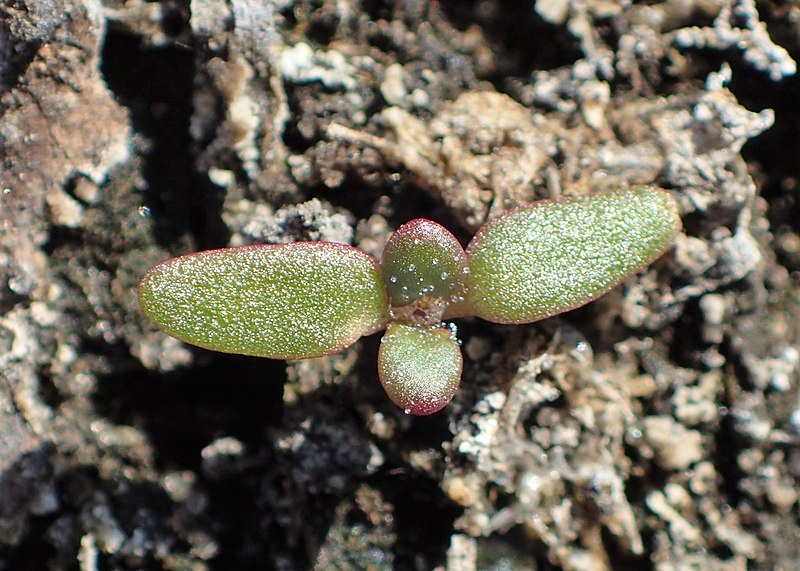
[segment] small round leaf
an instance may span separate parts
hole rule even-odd
[[[451,295],[459,288],[466,266],[466,257],[463,249],[454,236],[441,225],[426,219],[415,219],[404,224],[394,232],[384,249],[382,260],[387,289],[393,306],[404,306],[425,296],[443,298]]]
[[[463,360],[459,346],[451,331],[440,327],[428,328],[421,328],[398,323],[394,323],[389,326],[382,339],[378,360],[379,377],[384,388],[391,400],[410,414],[421,415],[428,415],[438,411],[450,402],[460,382]]]
[[[681,226],[676,202],[667,192],[652,187],[616,191],[589,197],[544,201],[505,212],[487,223],[480,229],[467,248],[469,271],[463,303],[453,311],[453,315],[475,315],[497,323],[523,323],[535,321],[582,305],[600,296],[629,275],[658,257],[671,242]]]
[[[341,244],[324,242],[299,242],[286,245],[257,245],[206,251],[169,260],[154,267],[142,278],[139,290],[140,306],[148,317],[170,335],[194,345],[218,351],[273,358],[296,359],[326,355],[342,350],[363,335],[374,333],[385,326],[388,309],[388,301],[378,263],[374,258],[355,248]]]

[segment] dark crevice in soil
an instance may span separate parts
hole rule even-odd
[[[155,449],[158,463],[166,466],[199,469],[201,450],[215,439],[224,436],[233,436],[245,443],[263,447],[264,429],[281,419],[283,384],[285,380],[285,368],[282,362],[250,357],[227,355],[210,355],[193,368],[180,370],[164,375],[158,375],[142,370],[113,374],[99,380],[94,400],[98,411],[117,424],[137,426],[148,434]]]
[[[161,22],[161,28],[166,35],[172,38],[177,38],[190,31],[189,27],[190,11],[190,2],[187,0],[182,1],[176,0],[168,0],[164,3]]]
[[[542,19],[536,12],[532,3],[526,0],[518,0],[494,3],[477,1],[446,0],[441,3],[443,10],[454,25],[463,30],[477,23],[487,38],[490,46],[494,51],[497,66],[488,76],[480,78],[493,82],[500,91],[505,91],[511,78],[526,78],[534,71],[552,69],[570,65],[582,57],[579,41],[563,26],[550,24]]]
[[[26,40],[20,37],[16,37],[7,23],[8,16],[4,14],[0,24],[0,37],[2,41],[0,45],[0,79],[0,96],[18,86],[42,45],[44,38],[30,39]],[[4,108],[0,106],[0,116]],[[15,30],[18,34],[20,30]]]
[[[739,466],[737,460],[741,451],[746,448],[743,437],[739,433],[735,424],[735,420],[729,414],[722,417],[719,429],[715,434],[714,447],[710,459],[717,468],[717,472],[721,477],[721,483],[720,488],[730,505],[735,506],[745,497],[739,488],[739,484],[744,477],[744,473]]]
[[[52,255],[60,248],[70,245],[75,246],[82,245],[84,233],[79,230],[60,226],[54,226],[49,233],[47,242],[43,245],[43,249],[47,254]]]
[[[16,571],[37,571],[50,568],[52,558],[60,552],[64,551],[63,547],[58,548],[49,541],[43,539],[48,537],[48,533],[57,520],[66,517],[62,514],[57,517],[53,515],[33,517],[29,519],[27,532],[21,541],[10,554],[4,554],[4,563],[7,569],[12,569]],[[73,545],[77,545],[80,538],[74,538]]]
[[[160,245],[171,246],[186,234],[192,235],[197,249],[219,246],[227,242],[228,232],[221,219],[221,212],[224,196],[221,190],[196,171],[192,140],[189,129],[193,110],[193,96],[196,65],[194,52],[184,44],[155,47],[145,45],[141,37],[112,29],[107,35],[102,50],[101,70],[109,87],[130,112],[132,127],[140,137],[139,151],[143,160],[141,189],[144,201],[150,208],[155,225],[155,236]]]
[[[710,346],[702,337],[702,331],[705,321],[704,315],[699,306],[699,302],[694,300],[684,305],[684,310],[675,325],[675,334],[670,345],[668,358],[677,366],[698,369],[705,368],[702,363],[702,353]]]
[[[438,483],[422,475],[406,472],[398,474],[389,469],[383,479],[376,484],[395,508],[394,519],[397,541],[394,548],[396,569],[432,569],[444,564],[454,520],[463,510],[444,497]]]
[[[796,75],[778,82],[764,81],[763,77],[742,71],[734,74],[730,87],[744,106],[753,111],[760,111],[766,107],[775,110],[775,125],[764,133],[746,143],[741,152],[747,162],[755,165],[754,172],[761,185],[761,195],[769,202],[768,215],[773,230],[779,232],[785,228],[800,234],[800,160],[800,109],[800,76]],[[800,57],[800,53],[793,53],[794,58]]]
[[[641,555],[637,556],[630,551],[630,546],[620,544],[620,539],[611,534],[606,527],[602,527],[601,532],[602,544],[615,571],[653,571],[655,568],[654,562],[646,555]]]
[[[720,398],[719,405],[721,416],[718,429],[714,433],[714,443],[710,460],[714,463],[721,478],[720,488],[729,504],[735,506],[745,497],[739,486],[745,475],[739,465],[738,460],[740,452],[748,447],[746,438],[738,429],[736,419],[728,411],[737,409],[738,404],[735,400],[740,392],[744,387],[740,386],[731,387],[727,385]],[[731,371],[738,382],[744,384],[742,379],[746,374],[740,359],[726,341],[722,347],[722,352],[731,365]]]

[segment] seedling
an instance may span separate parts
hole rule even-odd
[[[647,186],[589,197],[547,200],[509,210],[483,225],[464,251],[450,231],[427,219],[415,219],[401,226],[389,239],[380,261],[356,248],[331,242],[298,242],[285,245],[255,245],[206,251],[171,259],[147,271],[139,286],[139,302],[146,315],[166,333],[191,344],[218,351],[282,359],[300,359],[334,354],[362,337],[386,329],[378,355],[378,376],[389,397],[407,413],[421,415],[435,413],[450,402],[461,380],[462,358],[458,340],[443,320],[473,315],[497,323],[528,323],[569,310],[593,300],[662,254],[681,227],[676,202],[664,191]]]

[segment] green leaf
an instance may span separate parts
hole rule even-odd
[[[388,328],[381,342],[378,360],[379,377],[384,388],[390,398],[408,414],[427,415],[438,411],[450,402],[460,382],[463,360],[458,343],[450,330],[439,327],[423,328],[393,322]]]
[[[404,224],[396,230],[384,248],[382,260],[387,289],[393,306],[404,306],[425,296],[443,298],[452,295],[459,287],[467,265],[464,250],[453,235],[441,225],[426,219],[415,219]]]
[[[680,228],[677,205],[672,197],[663,190],[646,187],[620,191],[589,197],[544,201],[505,212],[482,227],[467,247],[469,270],[463,304],[451,311],[451,315],[475,315],[497,323],[522,323],[535,321],[582,305],[600,296],[629,275],[655,259],[667,248]]]
[[[170,335],[194,345],[223,352],[284,359],[296,359],[326,355],[342,350],[363,335],[370,334],[383,328],[387,318],[388,300],[379,266],[376,260],[358,249],[341,244],[322,242],[299,242],[286,245],[258,245],[207,251],[172,259],[156,266],[143,277],[139,291],[140,306],[148,317]]]

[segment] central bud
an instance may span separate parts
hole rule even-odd
[[[398,307],[394,306],[390,308],[390,317],[392,321],[399,322],[420,327],[427,327],[440,326],[442,322],[444,312],[448,304],[446,299],[429,296],[424,296],[406,305]]]

